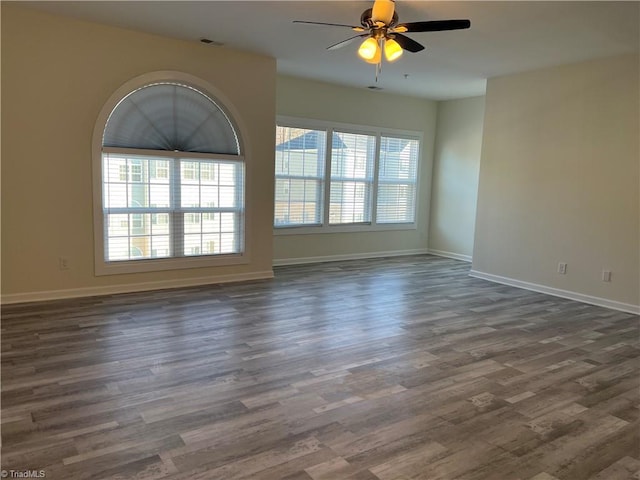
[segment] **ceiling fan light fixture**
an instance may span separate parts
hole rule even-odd
[[[381,63],[382,55],[382,49],[378,48],[373,58],[369,59],[365,59],[366,63],[378,65]]]
[[[392,22],[395,7],[393,0],[375,0],[371,16],[371,21],[375,24],[381,21],[384,25],[388,25]]]
[[[377,63],[377,61],[373,62],[375,58],[379,58],[381,55],[380,48],[376,39],[372,37],[368,37],[360,46],[358,51],[358,55],[364,60],[370,63]]]
[[[399,43],[393,39],[389,38],[385,40],[384,51],[385,57],[388,62],[392,62],[400,58],[403,54],[403,50]]]
[[[364,61],[373,65],[379,65],[382,61],[382,50],[378,44],[378,49],[376,50],[376,54],[371,58],[367,60],[366,58]]]

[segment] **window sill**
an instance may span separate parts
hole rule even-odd
[[[213,267],[247,264],[249,263],[249,256],[245,253],[243,254],[233,254],[209,256],[186,257],[161,259],[106,262],[101,259],[95,261],[95,272],[96,276],[114,275],[186,269]]]
[[[372,225],[368,224],[354,225],[340,225],[318,226],[280,227],[274,227],[274,236],[287,235],[304,235],[323,234],[346,233],[376,232],[395,231],[404,231],[417,230],[417,223],[405,223],[403,224],[382,224]]]

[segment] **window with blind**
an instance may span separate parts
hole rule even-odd
[[[100,179],[101,201],[97,211],[100,218],[100,252],[96,252],[96,270],[99,274],[136,272],[213,265],[225,258],[224,264],[237,263],[244,252],[244,188],[245,166],[238,135],[228,115],[211,97],[190,85],[167,81],[150,83],[137,88],[126,94],[109,114],[103,132],[100,150]]]
[[[308,225],[320,225],[322,221],[322,201],[324,181],[324,163],[326,144],[326,132],[317,130],[277,126],[276,134],[275,177],[275,199],[274,222],[276,226],[281,225],[295,226]]]
[[[410,223],[415,221],[416,201],[417,173],[419,147],[419,141],[415,139],[396,138],[387,136],[381,136],[379,153],[380,157],[379,164],[377,200],[377,223]]]
[[[367,223],[371,223],[371,200],[373,187],[376,141],[375,135],[358,134],[335,131],[331,134],[340,140],[340,148],[332,148],[331,155],[331,171],[330,192],[329,223],[333,225]]]
[[[279,119],[276,134],[275,201],[274,227],[282,233],[308,233],[330,231],[415,228],[418,173],[421,137],[417,133],[395,131],[359,126],[349,126],[294,119]]]

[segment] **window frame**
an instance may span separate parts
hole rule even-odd
[[[417,230],[420,210],[420,184],[423,148],[423,133],[418,131],[404,130],[381,127],[360,125],[288,116],[277,116],[276,123],[277,127],[297,128],[315,130],[321,130],[326,132],[325,163],[321,200],[322,223],[318,225],[275,225],[275,218],[273,227],[274,235],[296,235],[338,233],[345,233],[411,230]],[[340,133],[348,133],[375,136],[376,148],[375,146],[370,212],[371,210],[371,223],[329,224],[331,176],[331,155],[334,130]],[[379,181],[380,149],[381,137],[390,137],[418,141],[418,149],[415,184],[415,213],[413,222],[391,223],[377,223],[377,200]]]
[[[141,75],[126,82],[115,91],[104,104],[96,120],[92,140],[93,215],[94,251],[94,270],[95,276],[151,272],[210,267],[248,264],[250,260],[250,252],[248,243],[250,224],[250,213],[247,208],[249,201],[249,189],[246,184],[250,169],[248,160],[250,156],[248,140],[245,127],[236,108],[217,88],[205,81],[192,75],[176,71],[158,71]],[[178,158],[185,160],[192,159],[223,161],[228,158],[242,164],[244,178],[240,232],[241,252],[239,253],[130,260],[109,261],[105,260],[105,217],[103,207],[103,171],[102,160],[103,150],[115,153],[130,153],[140,156]],[[218,108],[224,113],[235,131],[239,147],[239,155],[217,155],[197,153],[103,147],[103,136],[110,114],[125,97],[135,90],[155,83],[174,83],[194,88],[213,100]],[[127,171],[128,177],[132,173]]]
[[[277,172],[276,168],[274,168],[274,223],[275,221],[275,204],[277,197],[278,180],[287,180],[290,182],[291,180],[314,181],[319,184],[316,208],[317,214],[319,219],[319,223],[313,223],[289,224],[282,228],[301,227],[316,227],[322,225],[324,218],[322,206],[324,202],[326,177],[326,173],[324,170],[326,167],[326,152],[325,154],[325,163],[323,166],[323,170],[322,176],[282,174]],[[289,183],[284,193],[291,194],[290,188],[291,184]],[[325,144],[322,148],[324,153],[326,149],[326,134],[325,136]]]
[[[242,238],[244,205],[243,196],[244,161],[242,156],[219,154],[185,154],[185,152],[177,152],[108,147],[102,147],[104,168],[104,157],[108,156],[110,160],[126,160],[133,167],[139,166],[138,177],[130,179],[127,185],[146,184],[143,180],[145,176],[144,172],[151,171],[150,165],[137,165],[137,162],[166,160],[170,167],[175,173],[167,178],[166,185],[170,192],[167,205],[159,206],[151,204],[144,206],[130,206],[108,207],[103,203],[103,215],[133,215],[130,230],[144,228],[145,221],[142,215],[151,215],[149,221],[153,223],[153,216],[159,214],[167,214],[171,217],[168,223],[169,227],[170,251],[173,255],[168,257],[144,258],[150,260],[188,257],[208,254],[184,254],[184,244],[187,234],[184,230],[187,219],[206,213],[230,213],[234,215],[235,232],[239,237],[237,246],[240,251],[244,247]],[[177,199],[182,197],[182,188],[190,185],[183,180],[200,180],[196,172],[210,162],[215,162],[219,165],[225,164],[232,165],[237,168],[233,206],[202,205],[198,206],[182,206]],[[114,183],[106,181],[103,176],[103,186],[109,187]],[[218,253],[210,255],[235,255],[239,253]],[[190,176],[180,176],[181,171],[191,172]],[[116,262],[124,262],[128,260],[104,260],[109,263]],[[109,221],[105,218],[105,230],[108,230]],[[184,169],[180,168],[183,163],[189,164]],[[126,238],[130,239],[134,235],[130,233]],[[105,244],[105,256],[109,247]],[[155,237],[151,232],[150,237]]]
[[[373,165],[371,167],[371,177],[360,178],[347,176],[334,176],[333,167],[333,148],[327,152],[325,161],[329,172],[326,176],[325,183],[329,184],[326,192],[327,194],[328,204],[325,210],[325,221],[326,225],[333,228],[339,227],[372,226],[376,224],[375,221],[376,210],[373,205],[376,199],[377,183],[377,175],[379,156],[379,137],[372,132],[356,131],[350,128],[336,128],[335,123],[332,128],[327,131],[327,136],[331,139],[331,148],[333,144],[333,135],[336,133],[350,135],[357,135],[373,137],[374,145]],[[365,213],[369,213],[371,220],[366,222],[366,220],[340,223],[331,223],[331,187],[333,180],[337,183],[353,183],[355,193],[355,187],[365,185],[370,186],[368,202],[369,202],[368,208],[365,204]],[[366,163],[363,167],[368,170]]]

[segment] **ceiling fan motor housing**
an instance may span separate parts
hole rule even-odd
[[[376,24],[373,15],[373,8],[368,8],[362,13],[360,21],[361,25],[367,29],[373,28]],[[387,27],[391,27],[397,24],[399,19],[398,14],[394,11],[390,21],[384,25]]]

